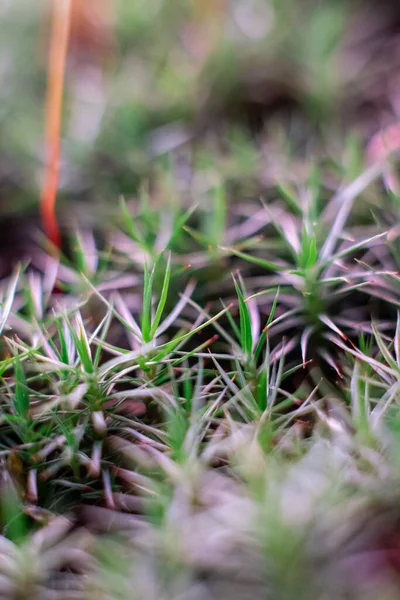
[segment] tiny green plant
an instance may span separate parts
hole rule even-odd
[[[368,286],[364,273],[360,274],[352,265],[345,262],[359,251],[384,237],[385,232],[358,241],[348,242],[345,235],[344,226],[351,207],[356,197],[363,189],[378,173],[377,168],[363,174],[331,200],[331,204],[335,206],[341,202],[334,224],[330,229],[325,226],[318,202],[318,189],[308,195],[309,200],[303,209],[294,199],[290,201],[301,209],[300,223],[297,218],[285,213],[279,221],[272,219],[273,225],[280,241],[283,245],[282,252],[288,257],[283,261],[278,261],[243,252],[229,247],[225,250],[272,273],[264,277],[268,289],[252,294],[250,298],[270,296],[272,290],[279,285],[279,302],[283,307],[283,313],[267,325],[267,330],[283,332],[295,328],[301,332],[300,341],[303,363],[307,358],[307,351],[311,338],[322,331],[334,331],[341,339],[346,339],[346,334],[342,329],[342,324],[351,331],[351,323],[340,314],[340,302],[351,294]],[[326,351],[320,341],[321,350]],[[331,363],[331,357],[325,353]]]

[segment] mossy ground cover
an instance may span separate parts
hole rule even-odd
[[[48,245],[37,221],[46,66],[27,58],[38,45],[42,12],[34,2],[3,4],[1,19],[4,68],[0,74],[4,110],[0,116],[0,207],[2,212],[0,334],[0,598],[165,599],[395,599],[400,598],[400,449],[399,192],[396,175],[399,10],[387,3],[329,2],[186,2],[115,2],[112,26],[98,29],[97,52],[84,54],[82,44],[72,48],[67,71],[58,216],[63,238],[61,253]],[[391,125],[387,138],[375,135]]]

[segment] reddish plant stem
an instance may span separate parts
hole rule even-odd
[[[71,12],[71,0],[53,0],[52,12],[51,35],[49,54],[46,111],[46,140],[44,180],[40,202],[41,217],[45,233],[56,249],[60,249],[61,239],[55,208],[59,179],[60,157],[60,140],[62,105],[66,59],[69,39]]]

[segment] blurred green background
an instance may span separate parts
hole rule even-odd
[[[87,0],[90,35],[73,36],[66,73],[59,210],[65,220],[73,212],[71,206],[80,206],[79,216],[91,223],[111,212],[119,195],[134,196],[143,181],[171,180],[174,188],[196,197],[212,178],[237,180],[240,195],[253,194],[268,184],[272,164],[275,172],[286,168],[293,158],[307,155],[340,156],[346,134],[350,132],[364,145],[374,132],[398,120],[400,109],[400,3],[347,0],[107,0]],[[44,126],[49,0],[0,0],[0,210],[2,215],[37,209],[43,166]]]

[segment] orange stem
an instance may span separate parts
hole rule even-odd
[[[45,233],[56,248],[60,248],[61,240],[55,209],[59,179],[60,157],[60,139],[62,104],[66,60],[70,28],[71,10],[71,0],[53,0],[53,8],[51,30],[51,39],[49,53],[46,112],[46,148],[44,182],[40,202],[41,216]]]

